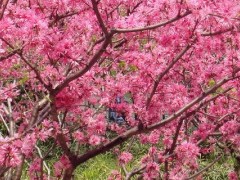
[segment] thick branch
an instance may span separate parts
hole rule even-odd
[[[2,9],[0,13],[0,20],[2,20],[4,13],[7,7],[7,5],[9,1],[10,0],[4,0],[2,5]]]
[[[86,153],[82,155],[77,158],[76,163],[78,165],[82,163],[87,161],[87,160],[96,156],[99,154],[103,153],[122,143],[128,140],[132,136],[140,133],[140,129],[139,131],[138,127],[135,127],[131,129],[115,138],[113,140],[106,144],[96,149],[91,150]]]
[[[168,154],[172,154],[174,151],[174,150],[176,147],[179,134],[181,128],[185,118],[183,120],[182,117],[178,123],[175,134],[173,138],[173,141],[171,146],[169,150],[168,151],[167,150],[165,154],[168,153]]]
[[[24,164],[25,156],[24,155],[20,155],[21,157],[21,161],[20,165],[16,168],[16,171],[14,176],[15,176],[13,180],[21,180],[22,172],[23,172]]]
[[[97,2],[95,0],[91,0],[93,8],[94,11],[96,15],[101,28],[105,35],[109,34],[108,33],[106,26],[105,26],[102,18],[99,11],[97,6]]]
[[[69,160],[72,162],[74,161],[75,157],[75,156],[70,150],[66,143],[66,139],[62,133],[59,133],[56,138],[57,140],[57,141],[62,149],[65,155],[68,156]]]
[[[65,135],[61,132],[57,134],[56,139],[57,143],[59,144],[62,149],[64,153],[69,159],[71,163],[73,166],[74,167],[76,156],[73,152],[71,152],[70,148],[67,146],[66,139],[64,136]],[[58,122],[58,113],[56,107],[54,103],[54,98],[53,101],[51,108],[51,114],[53,121]]]
[[[72,81],[80,77],[90,70],[97,61],[105,51],[108,45],[110,44],[111,40],[113,34],[111,33],[107,36],[106,36],[105,40],[102,45],[101,47],[91,59],[87,65],[81,70],[69,76],[60,84],[55,88],[53,94],[51,95],[56,95],[58,93],[64,88]]]

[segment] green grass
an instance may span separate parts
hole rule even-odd
[[[80,166],[75,170],[75,179],[78,180],[106,180],[107,178],[110,174],[112,170],[117,169],[119,170],[116,157],[115,157],[110,153],[105,153],[107,154],[100,155],[92,159]]]
[[[225,157],[220,160],[220,161],[215,164],[210,168],[203,173],[203,179],[206,180],[224,180],[228,179],[228,173],[233,170],[233,159],[231,158],[225,158]],[[200,163],[200,167],[204,168],[205,167],[213,161],[214,160],[208,159],[206,160],[201,160]]]

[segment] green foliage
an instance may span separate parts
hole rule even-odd
[[[29,79],[28,73],[25,72],[23,75],[23,76],[19,81],[19,85],[24,85]]]
[[[123,59],[122,61],[119,61],[118,65],[120,69],[125,69],[126,65],[126,63]]]
[[[113,70],[110,70],[110,75],[114,77],[116,77],[117,71]]]
[[[217,82],[213,79],[210,79],[208,83],[208,85],[210,88],[214,86],[216,83]]]

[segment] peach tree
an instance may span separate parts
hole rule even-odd
[[[119,0],[113,1],[107,0],[0,0],[0,157],[0,176],[7,179],[21,179],[22,173],[27,168],[30,179],[71,179],[76,168],[88,160],[111,150],[119,155],[119,163],[124,173],[114,171],[108,179],[130,179],[135,176],[145,179],[167,179],[172,180],[200,178],[203,172],[224,156],[232,156],[238,162],[229,174],[229,179],[238,179],[240,175],[240,131],[240,88],[240,50],[240,5],[239,0]],[[134,157],[130,146],[124,150],[117,148],[124,143],[129,143],[133,140],[150,146],[148,153],[141,157],[140,164],[130,171],[126,166]],[[217,158],[203,169],[199,167],[198,162],[202,155],[217,153]],[[60,157],[51,168],[45,162],[58,147],[60,151]],[[109,120],[108,111],[115,113],[114,118],[124,117],[121,123]],[[122,103],[115,103],[118,97],[122,99]],[[48,172],[53,169],[53,173]]]

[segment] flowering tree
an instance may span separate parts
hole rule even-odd
[[[72,177],[76,168],[83,163],[94,157],[113,149],[133,138],[137,139],[142,143],[152,145],[148,153],[142,157],[141,165],[128,172],[124,166],[135,157],[131,154],[131,146],[125,151],[119,152],[119,164],[124,169],[125,175],[115,171],[109,179],[129,179],[137,174],[146,179],[153,179],[159,177],[163,179],[193,179],[225,155],[232,155],[240,164],[240,122],[239,118],[240,82],[240,50],[240,5],[239,0],[136,0],[129,1],[123,0],[55,0],[49,1],[45,0],[1,0],[0,23],[0,126],[0,176],[7,178],[20,179],[24,165],[29,167],[29,176],[33,179],[46,179],[50,177],[45,160],[56,148],[62,149],[60,158],[53,166],[54,172],[51,176],[68,180]],[[213,153],[216,147],[220,148],[219,157],[204,169],[200,169],[197,161],[201,154]],[[109,122],[106,115],[109,108],[124,115],[125,122],[121,124]],[[229,175],[230,180],[240,176],[240,169],[237,165]],[[114,103],[119,95],[128,102]],[[41,144],[49,144],[48,148],[42,148]]]

